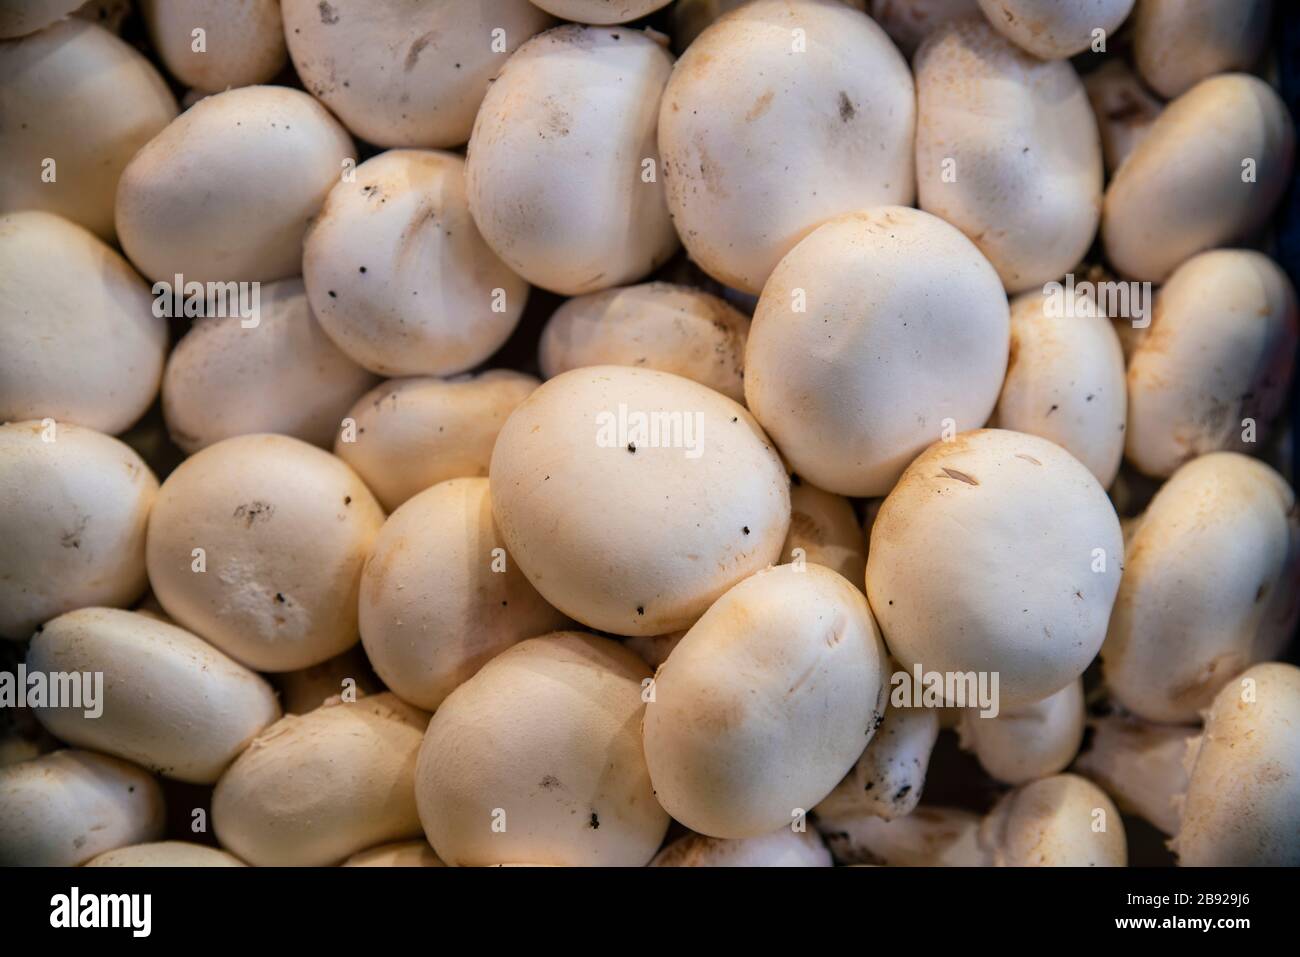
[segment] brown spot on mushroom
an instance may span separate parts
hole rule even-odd
[[[770,108],[774,95],[773,90],[768,90],[759,97],[745,116],[746,122],[752,122],[760,117]]]
[[[232,517],[245,523],[246,527],[251,528],[256,521],[268,521],[274,513],[274,505],[260,501],[253,501],[238,506],[234,511]]]
[[[846,123],[853,119],[856,114],[856,110],[846,92],[840,91],[838,101],[838,111],[841,121]]]
[[[404,62],[404,70],[408,72],[412,70],[418,62],[421,53],[433,39],[434,33],[431,31],[423,34],[415,39],[410,46]]]
[[[980,483],[973,477],[963,472],[943,466],[942,470],[948,477],[972,486],[978,486]]]
[[[321,0],[318,4],[318,9],[321,23],[325,25],[332,25],[339,22],[339,15],[332,5],[326,0]]]
[[[1018,453],[1016,457],[1029,462],[1040,467],[1042,465],[1041,461],[1027,454],[1022,453]]]

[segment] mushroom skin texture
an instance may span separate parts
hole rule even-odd
[[[131,845],[104,852],[86,862],[83,867],[165,867],[169,868],[218,867],[244,867],[248,866],[233,855],[213,847],[180,841],[161,841]]]
[[[799,475],[827,491],[850,496],[881,496],[888,492],[909,462],[941,435],[948,423],[958,432],[983,426],[996,403],[1008,362],[1009,311],[1004,291],[992,266],[963,234],[934,215],[903,207],[883,207],[842,216],[818,227],[783,258],[766,284],[752,323],[745,356],[745,393],[749,408]]]
[[[1164,102],[1151,94],[1124,59],[1112,58],[1083,76],[1083,83],[1098,123],[1106,172],[1112,176],[1124,160],[1148,134],[1155,120],[1164,109]]]
[[[1103,31],[1100,39],[1104,42],[1120,28],[1134,7],[1134,0],[977,0],[979,6],[992,26],[1005,37],[1030,54],[1043,60],[1062,60],[1088,50],[1097,41],[1096,31]]]
[[[220,778],[212,795],[212,824],[222,846],[254,866],[323,866],[333,864],[375,845],[419,836],[420,826],[415,804],[414,767],[428,716],[386,693],[346,702],[336,699],[303,716],[286,716],[259,735]]]
[[[545,866],[643,866],[654,856],[668,827],[668,816],[655,800],[638,732],[650,670],[631,652],[608,639],[575,632],[560,632],[522,642],[499,655],[447,698],[432,718],[420,751],[416,774],[416,798],[427,838],[439,857],[451,866],[485,866],[514,863]]]
[[[0,43],[0,113],[5,119],[0,134],[0,212],[37,209],[65,217],[110,242],[115,236],[114,203],[120,180],[131,158],[174,119],[179,108],[164,79],[144,56],[102,26],[72,17],[24,38]]]
[[[0,769],[0,866],[40,866],[73,867],[118,847],[159,840],[164,833],[164,798],[157,780],[142,769],[120,759],[77,749],[63,749]]]
[[[1285,408],[1294,370],[1299,330],[1296,292],[1285,272],[1265,254],[1249,250],[1217,250],[1196,255],[1177,268],[1156,296],[1152,323],[1134,349],[1127,370],[1128,407],[1127,457],[1142,473],[1165,478],[1195,456],[1217,451],[1251,452],[1268,439],[1274,421]]]
[[[120,757],[176,780],[210,785],[260,731],[281,716],[274,690],[266,681],[191,633],[172,625],[133,612],[104,608],[84,608],[50,619],[30,643],[26,661],[29,673],[102,673],[112,678],[104,683],[101,713],[87,716],[84,709],[65,707],[34,708],[36,716],[53,735],[67,743]]]
[[[1083,85],[1068,61],[1044,62],[1022,51],[980,19],[966,19],[947,24],[929,36],[916,55],[917,120],[916,155],[918,206],[961,229],[993,264],[1009,294],[1022,292],[1060,278],[1080,261],[1093,242],[1100,215],[1103,187],[1103,158],[1097,125]]]
[[[890,820],[865,812],[842,816],[818,816],[817,827],[837,864],[907,867],[977,867],[990,865],[989,857],[978,841],[981,817],[969,811],[954,808],[923,806],[906,815]]]
[[[638,30],[568,25],[549,30],[524,43],[509,59],[491,85],[478,112],[467,153],[466,182],[469,207],[485,241],[508,266],[532,284],[571,297],[635,281],[662,265],[676,251],[678,240],[665,199],[655,132],[660,98],[672,67],[672,57],[652,35]]]
[[[1171,845],[1182,866],[1300,866],[1300,703],[1300,669],[1288,664],[1270,663],[1253,666],[1220,690],[1206,716],[1204,733],[1190,748],[1186,763],[1190,777],[1179,832]]]
[[[381,845],[353,855],[343,862],[344,867],[446,867],[424,839]]]
[[[815,830],[796,832],[791,827],[783,827],[769,834],[739,839],[719,839],[697,834],[688,834],[670,843],[649,863],[650,867],[830,867],[833,863],[830,853]]]
[[[791,477],[791,524],[777,564],[809,562],[825,566],[839,573],[856,587],[862,590],[866,563],[866,540],[851,503],[847,499],[816,487],[795,475]]]
[[[878,727],[887,690],[887,659],[873,616],[862,594],[837,573],[811,563],[802,569],[785,564],[752,575],[721,596],[689,631],[658,670],[643,722],[644,752],[657,800],[672,817],[699,834],[722,838],[758,837],[802,819],[847,774]]]
[[[302,243],[308,224],[356,152],[347,133],[321,105],[301,91],[275,86],[249,86],[211,95],[194,104],[136,152],[122,174],[116,201],[116,224],[122,247],[134,265],[148,278],[171,283],[178,274],[187,282],[267,282],[299,275],[302,267]]]
[[[981,822],[978,839],[993,866],[1032,867],[1122,867],[1127,865],[1127,844],[1122,818],[1111,799],[1091,781],[1073,774],[1060,774],[1034,781],[1005,794]]]
[[[532,376],[510,370],[493,370],[447,379],[420,376],[383,381],[355,403],[345,418],[355,423],[355,433],[342,429],[335,441],[334,454],[353,467],[390,513],[419,492],[449,479],[486,476],[497,435],[511,412],[541,384]]]
[[[796,3],[756,0],[718,19],[694,41],[673,70],[659,112],[659,141],[669,209],[691,259],[714,279],[745,292],[758,294],[780,259],[820,223],[860,208],[913,202],[914,193],[913,141],[915,114],[912,77],[906,62],[879,26],[859,11],[829,0]]]
[[[1202,80],[1219,73],[1251,70],[1268,44],[1273,10],[1273,0],[1139,0],[1133,22],[1133,57],[1141,76],[1151,88],[1166,98],[1177,97]]]
[[[0,551],[0,637],[24,641],[41,623],[73,609],[95,605],[122,607],[132,604],[146,590],[145,553],[146,526],[160,485],[143,460],[124,443],[92,430],[46,420],[0,424],[0,540],[6,544]]]
[[[361,639],[370,663],[388,688],[413,705],[431,711],[490,660],[517,642],[563,628],[569,621],[540,596],[507,553],[494,525],[487,478],[464,478],[441,483],[416,495],[392,514],[381,529],[362,575],[359,608]]]
[[[568,300],[553,313],[543,330],[539,346],[539,359],[543,377],[550,378],[572,369],[594,365],[621,365],[657,369],[697,381],[739,402],[744,402],[743,363],[749,320],[745,315],[717,296],[695,289],[663,282],[654,282],[602,291]]]
[[[1282,100],[1273,89],[1257,77],[1238,73],[1218,75],[1203,81],[1167,105],[1149,131],[1117,171],[1105,193],[1101,234],[1107,260],[1120,273],[1128,278],[1159,283],[1165,281],[1177,266],[1197,253],[1246,238],[1267,221],[1291,179],[1295,145],[1295,126]]]
[[[943,25],[958,19],[979,15],[977,0],[870,0],[868,12],[882,27],[903,53],[910,58],[929,34]]]
[[[333,0],[323,8],[317,0],[281,0],[289,53],[305,88],[321,100],[357,137],[381,147],[456,147],[468,141],[475,115],[494,75],[523,42],[554,23],[550,17],[526,0],[478,0],[472,3],[427,3],[422,0]]]
[[[377,694],[384,690],[361,647],[358,643],[344,652],[318,664],[294,671],[282,672],[269,676],[277,691],[284,713],[298,715],[305,714],[316,709],[331,699],[346,693],[365,695]]]
[[[1040,436],[1064,448],[1089,469],[1104,489],[1110,487],[1119,471],[1125,444],[1127,409],[1127,388],[1124,356],[1116,329],[1095,300],[1078,291],[1050,296],[1039,290],[1017,296],[1011,303],[1011,359],[992,422],[999,428]]]
[[[327,334],[355,361],[374,372],[390,376],[455,374],[475,366],[496,351],[516,328],[528,297],[528,286],[489,249],[471,218],[465,195],[464,160],[451,153],[418,150],[390,150],[368,160],[332,188],[306,236],[301,266],[312,309]]]
[[[170,73],[184,85],[211,92],[264,83],[274,78],[288,61],[279,0],[246,0],[233,4],[212,0],[141,0],[141,10],[154,48]],[[193,32],[203,28],[204,49],[196,52]]]
[[[1295,513],[1295,495],[1284,479],[1266,464],[1236,453],[1214,453],[1194,459],[1181,468],[1162,486],[1130,534],[1124,572],[1102,655],[1105,679],[1114,699],[1134,714],[1153,722],[1193,723],[1222,685],[1253,663],[1272,657],[1285,645],[1300,615],[1300,518]]]
[[[688,627],[730,586],[777,560],[790,525],[789,481],[784,466],[755,420],[739,404],[695,382],[662,371],[600,365],[570,371],[546,382],[513,411],[497,438],[490,469],[492,506],[506,549],[544,598],[559,610],[588,626],[617,635],[656,635]]]
[[[981,430],[936,443],[912,463],[882,505],[872,530],[866,576],[867,594],[891,652],[908,672],[919,666],[926,672],[997,674],[1001,709],[1041,700],[1078,678],[1100,649],[1120,581],[1124,550],[1119,521],[1102,487],[1085,467],[1057,445],[1035,436],[1000,430]]]
[[[147,562],[153,591],[170,616],[241,663],[260,671],[290,671],[320,663],[357,642],[357,599],[363,566],[385,517],[379,505],[353,471],[329,453],[287,436],[256,434],[226,439],[186,459],[167,479],[158,494],[148,529]]]
[[[359,397],[377,383],[376,377],[350,360],[322,330],[310,308],[302,282],[297,278],[264,284],[260,291],[260,307],[256,327],[244,327],[241,315],[198,319],[168,357],[162,384],[162,408],[171,440],[189,455],[232,436],[262,432],[285,434],[328,449],[346,412]]]
[[[670,0],[532,0],[533,4],[555,16],[567,20],[588,24],[606,25],[623,23],[643,17],[667,5]]]
[[[1085,705],[1081,679],[1076,679],[1057,692],[1038,702],[1002,710],[996,716],[983,717],[976,708],[962,709],[958,731],[963,747],[975,754],[984,770],[993,778],[1003,783],[1018,786],[1059,773],[1069,766],[1078,752],[1084,736],[1085,724]]]
[[[153,315],[149,288],[121,256],[86,229],[60,216],[36,210],[0,215],[0,421],[18,421],[50,417],[113,434],[126,430],[143,415],[157,394],[167,348],[167,322]]]
[[[75,12],[82,4],[84,0],[6,0],[0,7],[0,39],[10,39],[29,35],[45,28],[62,18]]]
[[[1195,727],[1155,724],[1120,713],[1108,715],[1088,722],[1092,733],[1089,748],[1079,756],[1073,768],[1076,772],[1094,781],[1113,797],[1121,810],[1143,818],[1167,835],[1173,836],[1178,832],[1183,798],[1188,786],[1188,771],[1184,763],[1190,744],[1200,731]]]

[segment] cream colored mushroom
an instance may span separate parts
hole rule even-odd
[[[1197,253],[1246,238],[1266,222],[1291,179],[1295,137],[1293,121],[1280,97],[1263,80],[1243,74],[1224,74],[1205,80],[1169,104],[1118,170],[1106,192],[1101,234],[1107,259],[1122,274],[1136,280],[1163,282],[1178,265]]]
[[[165,867],[169,868],[216,867],[247,867],[245,863],[229,853],[212,847],[181,841],[161,841],[118,848],[98,855],[85,863],[85,867]]]
[[[831,568],[860,589],[863,585],[866,562],[866,540],[851,503],[846,499],[818,488],[795,475],[791,475],[791,524],[778,564],[810,562]]]
[[[5,119],[0,134],[0,213],[18,209],[38,209],[66,217],[109,241],[114,238],[114,198],[129,160],[176,117],[178,107],[162,76],[145,57],[106,29],[82,19],[72,17],[18,40],[0,43],[0,113]]]
[[[319,866],[333,864],[375,845],[418,836],[420,829],[415,802],[414,776],[417,752],[429,717],[387,693],[345,702],[336,700],[303,716],[286,716],[259,735],[218,781],[212,799],[212,821],[216,835],[223,847],[255,866]]]
[[[0,550],[0,637],[25,640],[38,625],[62,613],[90,605],[129,606],[145,591],[145,529],[158,489],[158,481],[136,452],[117,440],[88,429],[49,420],[0,424],[0,540],[6,544]]]
[[[1218,73],[1251,70],[1270,41],[1273,6],[1272,0],[1139,0],[1133,22],[1133,54],[1136,65],[1144,80],[1155,90],[1167,98],[1179,96],[1200,81]]]
[[[863,14],[831,0],[797,3],[756,0],[720,18],[700,35],[675,66],[660,107],[659,136],[669,208],[691,259],[720,283],[757,294],[779,260],[824,220],[870,206],[911,203],[914,193],[912,145],[915,113],[912,80],[906,62],[879,27]]]
[[[149,288],[121,256],[86,229],[56,215],[34,210],[0,215],[0,369],[0,422],[52,417],[110,433],[121,433],[140,418],[157,395],[168,341],[167,323],[153,314]]]
[[[958,729],[963,747],[975,754],[984,770],[997,781],[1016,786],[1056,774],[1069,766],[1078,752],[1084,736],[1085,724],[1084,696],[1081,679],[1076,679],[1057,692],[1038,702],[1000,710],[996,715],[984,716],[976,709],[963,709]]]
[[[192,456],[171,474],[159,492],[148,530],[147,555],[150,584],[163,607],[177,621],[245,665],[263,671],[290,671],[319,663],[345,650],[357,640],[357,599],[363,566],[384,519],[382,509],[352,470],[330,454],[287,436],[258,434],[226,439]]]
[[[161,839],[164,829],[164,796],[155,778],[136,766],[113,757],[67,748],[0,769],[0,866],[76,866],[115,848]]]
[[[445,700],[431,721],[420,752],[415,791],[426,836],[439,857],[452,866],[486,866],[496,864],[642,866],[654,856],[668,827],[668,817],[655,799],[642,750],[639,728],[650,671],[635,655],[611,640],[573,632],[562,632],[522,642],[495,658]]]
[[[279,693],[281,704],[285,714],[301,715],[314,710],[330,699],[347,695],[351,697],[380,693],[383,689],[362,648],[359,644],[319,664],[268,676]]]
[[[1036,435],[1058,444],[1085,465],[1105,489],[1111,486],[1118,472],[1124,449],[1127,411],[1127,392],[1124,357],[1117,332],[1095,298],[1057,283],[1053,291],[1031,291],[1016,298],[1011,305],[1011,359],[993,419],[999,428]]]
[[[887,494],[909,462],[947,430],[958,431],[982,427],[993,409],[1008,365],[1009,307],[995,271],[969,240],[939,217],[903,207],[883,207],[839,217],[819,227],[782,259],[764,289],[750,330],[745,359],[745,389],[748,405],[795,471],[821,488],[841,495],[876,496]]]
[[[1075,266],[1091,246],[1098,226],[1103,186],[1102,151],[1096,122],[1083,85],[1068,61],[1043,62],[1019,49],[979,19],[955,21],[931,34],[916,55],[917,116],[916,161],[919,207],[960,228],[989,259],[1009,292],[1016,294],[1058,279]]]
[[[575,368],[594,365],[621,365],[657,369],[697,381],[737,401],[743,401],[743,358],[749,322],[745,315],[718,297],[699,290],[662,282],[657,282],[602,291],[570,299],[554,312],[543,330],[539,348],[540,367],[547,379]]]
[[[302,91],[276,86],[243,87],[206,97],[187,110],[136,152],[122,174],[116,202],[116,223],[123,250],[147,278],[170,283],[180,274],[185,282],[267,282],[300,274],[304,233],[334,182],[350,170],[354,147],[346,132],[323,107]]]
[[[864,811],[839,817],[818,817],[817,826],[837,863],[845,865],[869,864],[879,866],[912,867],[973,867],[990,865],[989,855],[978,843],[980,816],[969,811],[953,808],[923,806],[905,816],[889,820]]]
[[[1126,836],[1120,813],[1106,793],[1086,779],[1073,774],[1060,774],[1034,781],[1006,794],[981,822],[978,839],[993,866],[1034,867],[1054,867],[1127,866]]]
[[[797,832],[788,826],[766,835],[737,839],[719,839],[697,834],[689,834],[674,841],[657,854],[649,866],[658,867],[832,867],[832,857],[817,832],[811,829]]]
[[[749,577],[720,597],[679,643],[657,673],[643,723],[645,757],[658,801],[674,818],[698,833],[721,838],[756,837],[799,821],[845,776],[877,729],[887,691],[887,659],[871,612],[861,593],[836,572],[811,563],[805,567],[778,566]]]
[[[658,371],[598,365],[571,371],[546,382],[513,412],[497,438],[490,470],[492,508],[506,549],[545,599],[572,618],[615,635],[655,635],[687,627],[727,588],[778,559],[790,523],[789,482],[783,465],[753,418],[739,404],[695,382]]]
[[[601,28],[567,25],[535,36],[512,55],[491,85],[478,112],[467,154],[466,180],[469,206],[483,238],[503,261],[531,283],[565,295],[579,295],[639,280],[667,260],[679,244],[664,197],[655,130],[660,98],[673,61],[653,35],[621,27]]]
[[[1096,52],[1103,52],[1110,36],[1117,32],[1134,7],[1134,0],[978,0],[978,4],[993,27],[1005,37],[1032,55],[1044,60],[1061,60],[1090,49]]]
[[[418,840],[387,844],[354,854],[345,861],[342,866],[349,867],[442,867],[446,866],[436,855],[426,841],[422,839]]]
[[[247,0],[234,4],[210,0],[141,0],[141,11],[153,45],[169,72],[185,85],[211,92],[263,83],[272,80],[288,62],[279,0]]]
[[[1125,714],[1112,714],[1088,722],[1092,733],[1089,745],[1075,763],[1075,771],[1093,780],[1114,797],[1121,810],[1141,817],[1171,837],[1178,832],[1183,798],[1187,789],[1188,771],[1184,764],[1191,740],[1199,734],[1196,727],[1149,723]]]
[[[1084,75],[1083,82],[1098,124],[1106,170],[1112,176],[1123,161],[1148,134],[1156,119],[1164,109],[1164,103],[1149,92],[1128,64],[1122,58],[1107,59],[1100,67]]]
[[[325,331],[355,362],[386,376],[459,373],[485,360],[503,344],[518,323],[528,297],[528,286],[488,248],[471,218],[465,195],[464,161],[453,153],[393,149],[368,160],[331,189],[306,238],[301,267],[312,308]]]
[[[929,34],[948,23],[966,17],[980,15],[977,0],[870,0],[869,13],[885,30],[902,52],[910,58]]]
[[[325,334],[312,313],[301,279],[291,279],[262,285],[259,291],[259,313],[251,320],[238,315],[200,318],[178,344],[168,359],[162,385],[163,411],[171,439],[189,454],[236,435],[264,432],[285,434],[319,446],[329,447],[344,415],[357,398],[377,383],[376,377],[352,361]]]
[[[359,399],[347,414],[334,446],[335,454],[355,469],[386,509],[392,511],[419,492],[448,479],[486,476],[497,435],[509,415],[540,384],[533,376],[509,370],[494,370],[448,379],[417,377],[387,380]]]
[[[638,19],[668,4],[669,0],[533,0],[534,4],[558,17],[583,23],[598,24],[616,24]]]
[[[173,779],[210,785],[261,730],[281,716],[275,693],[266,681],[191,633],[140,614],[109,608],[83,608],[51,619],[31,641],[26,662],[29,673],[101,674],[108,677],[93,711],[64,705],[35,708],[36,716],[52,734],[71,745],[115,755]]]
[[[1061,448],[1039,437],[999,430],[981,430],[936,443],[913,462],[882,505],[872,530],[866,575],[867,593],[891,652],[904,668],[955,675],[997,676],[999,704],[1003,709],[1043,699],[1078,678],[1100,649],[1119,583],[1124,551],[1119,521],[1103,489],[1087,469]]]
[[[1252,452],[1268,439],[1274,421],[1286,406],[1300,333],[1295,289],[1284,271],[1264,254],[1247,250],[1217,250],[1194,256],[1177,268],[1156,297],[1152,324],[1133,351],[1127,371],[1128,402],[1127,458],[1145,474],[1165,478],[1194,456],[1217,451]]]
[[[520,641],[562,628],[569,622],[539,595],[510,557],[494,525],[487,478],[468,478],[445,481],[414,496],[389,517],[378,535],[362,576],[359,607],[360,636],[369,660],[388,688],[410,703],[430,712],[493,657]]]
[[[1283,478],[1263,463],[1235,453],[1213,453],[1189,461],[1163,485],[1132,531],[1124,571],[1102,656],[1106,681],[1115,699],[1132,713],[1152,721],[1179,723],[1194,721],[1220,688],[1252,663],[1275,656],[1294,631],[1300,608],[1295,599],[1300,580],[1300,518],[1296,514],[1294,493]]]

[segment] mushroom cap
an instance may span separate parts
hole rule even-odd
[[[327,334],[360,365],[383,375],[457,374],[483,361],[502,345],[518,323],[528,297],[528,285],[498,259],[479,234],[466,203],[463,159],[451,153],[422,150],[389,150],[362,163],[352,176],[334,184],[307,235],[301,265],[312,309]]]
[[[739,404],[697,383],[659,371],[610,366],[577,369],[547,381],[513,411],[497,438],[490,470],[492,505],[500,533],[509,552],[544,598],[572,618],[611,634],[655,635],[687,627],[727,588],[778,559],[790,522],[789,482],[784,467],[757,423]]]
[[[653,867],[830,867],[833,863],[829,852],[815,830],[795,831],[788,826],[768,834],[741,839],[720,839],[698,834],[688,834],[667,845],[649,864]]]
[[[141,417],[157,395],[169,338],[166,321],[153,315],[149,288],[123,257],[83,227],[54,214],[33,210],[0,215],[0,388],[0,422],[52,417],[109,433],[123,432]]]
[[[1101,647],[1119,583],[1124,550],[1119,521],[1104,491],[1087,469],[1057,445],[1038,437],[1000,430],[981,430],[936,443],[914,461],[881,506],[871,534],[866,577],[867,593],[891,652],[908,671],[919,665],[926,672],[996,674],[1003,709],[1043,699],[1080,676]]]
[[[0,769],[0,866],[76,866],[114,848],[161,839],[164,829],[164,803],[162,790],[154,777],[137,766],[113,757],[74,749],[62,749]]]
[[[852,505],[846,498],[821,489],[794,476],[791,486],[791,524],[777,564],[789,564],[797,558],[831,568],[859,589],[863,588],[866,559],[866,540]],[[796,549],[802,550],[799,556],[794,555]]]
[[[826,490],[844,495],[877,496],[887,493],[909,462],[940,436],[949,421],[956,432],[981,427],[993,409],[1008,365],[1009,307],[995,271],[970,241],[956,229],[929,213],[898,207],[883,207],[839,217],[817,228],[782,259],[765,286],[750,330],[745,359],[746,402],[798,474]]]
[[[446,867],[424,839],[382,845],[354,854],[345,861],[342,866],[350,867]]]
[[[0,424],[0,540],[6,544],[0,550],[0,636],[17,640],[26,639],[39,624],[65,612],[92,605],[125,606],[135,601],[147,587],[145,568],[146,525],[159,488],[156,478],[136,452],[120,441],[87,428],[52,422],[26,421]]]
[[[667,5],[671,0],[533,0],[535,6],[561,18],[582,23],[603,25],[623,23],[643,17]]]
[[[355,423],[355,437],[341,433],[335,441],[334,453],[356,470],[386,509],[392,511],[421,491],[446,480],[487,475],[493,449],[499,431],[511,412],[540,384],[533,376],[509,370],[493,370],[453,378],[415,377],[386,380],[356,401],[346,417]]]
[[[136,49],[99,25],[74,17],[0,47],[0,113],[5,119],[0,135],[0,211],[39,209],[68,218],[109,242],[115,237],[114,204],[120,178],[132,157],[177,115],[177,103],[159,72]]]
[[[995,716],[985,717],[975,708],[963,709],[959,729],[963,746],[974,752],[984,770],[997,781],[1016,786],[1059,773],[1071,764],[1079,750],[1085,731],[1085,707],[1082,679],[1076,679],[1057,692],[1038,702],[1002,710]]]
[[[718,599],[678,644],[657,673],[643,723],[645,757],[658,801],[674,818],[698,833],[723,838],[757,837],[788,825],[823,799],[848,772],[875,731],[884,708],[887,662],[876,625],[863,595],[836,572],[811,563],[804,568],[782,565],[750,576]]]
[[[426,835],[439,857],[454,867],[501,864],[643,866],[660,846],[669,821],[653,795],[638,730],[644,709],[643,688],[651,672],[632,652],[607,639],[574,632],[560,632],[522,642],[497,656],[444,701],[431,721],[418,758],[416,794]]]
[[[570,299],[554,312],[543,330],[539,346],[540,367],[547,379],[572,369],[594,365],[621,365],[657,369],[697,381],[739,402],[744,402],[743,360],[750,319],[721,298],[696,289],[660,281],[606,290]]]
[[[917,121],[916,154],[918,205],[962,230],[989,259],[1009,292],[1018,293],[1057,279],[1076,266],[1092,244],[1098,226],[1103,186],[1103,159],[1097,124],[1083,86],[1069,61],[1044,62],[1022,51],[979,18],[951,22],[930,35],[916,54]]]
[[[1121,274],[1140,281],[1163,282],[1177,266],[1198,252],[1245,238],[1267,220],[1290,181],[1295,149],[1295,126],[1281,98],[1267,83],[1253,76],[1233,72],[1204,80],[1169,104],[1115,174],[1105,193],[1101,233],[1107,260]]]
[[[131,845],[104,852],[86,862],[83,867],[179,867],[183,868],[202,867],[244,867],[248,866],[233,855],[216,848],[183,841],[161,841]]]
[[[1083,76],[1083,83],[1098,123],[1107,174],[1113,175],[1124,160],[1149,132],[1155,120],[1164,109],[1164,102],[1151,94],[1127,62],[1119,58],[1110,58]]]
[[[1104,40],[1117,31],[1134,8],[1134,0],[983,0],[978,0],[979,6],[992,26],[1005,37],[1029,53],[1043,60],[1058,60],[1071,57],[1090,48],[1097,38],[1095,32],[1100,30]]]
[[[188,458],[169,477],[158,493],[148,530],[147,559],[152,590],[169,615],[240,662],[261,671],[289,671],[319,663],[345,650],[357,640],[357,599],[363,567],[385,517],[377,502],[348,466],[328,453],[288,436],[257,434],[225,439]],[[204,571],[194,570],[201,558]]]
[[[231,436],[263,432],[288,435],[328,449],[345,414],[355,401],[376,383],[376,377],[355,363],[327,337],[312,313],[301,280],[296,278],[261,285],[255,326],[246,327],[240,314],[199,319],[169,355],[162,383],[162,406],[170,438],[190,455]]]
[[[876,22],[841,3],[819,0],[792,4],[770,0],[756,0],[718,19],[692,43],[674,69],[659,110],[659,140],[669,208],[691,259],[719,282],[756,294],[782,257],[821,222],[857,209],[888,204],[910,205],[914,196],[913,142],[915,111],[912,77],[905,60]]]
[[[1127,391],[1124,355],[1114,325],[1092,298],[1076,290],[1072,296],[1067,288],[1054,293],[1031,291],[1015,298],[1011,305],[1011,358],[994,417],[997,427],[1039,436],[1062,446],[1090,470],[1105,489],[1110,487],[1119,471],[1125,443],[1127,411]]]
[[[491,659],[515,643],[565,627],[568,620],[541,597],[510,558],[494,525],[487,478],[467,478],[446,481],[415,495],[390,516],[379,533],[363,573],[359,607],[360,630],[367,657],[388,688],[413,705],[431,711]]]
[[[1274,656],[1293,633],[1300,610],[1300,516],[1295,515],[1295,495],[1284,479],[1268,465],[1236,453],[1211,453],[1186,463],[1161,487],[1129,536],[1125,567],[1102,655],[1106,681],[1114,698],[1128,710],[1150,721],[1193,722],[1223,684],[1254,662]]]
[[[466,181],[469,206],[483,238],[503,261],[530,282],[563,295],[578,295],[636,281],[667,261],[679,243],[665,200],[655,133],[659,102],[673,62],[668,52],[648,34],[638,30],[567,25],[550,30],[527,41],[513,54],[492,83],[477,114],[467,156]]]
[[[1252,666],[1218,692],[1206,716],[1204,735],[1189,758],[1190,780],[1183,806],[1181,827],[1173,845],[1182,866],[1300,866],[1300,706],[1300,669],[1288,664],[1269,663]]]
[[[1151,326],[1136,344],[1127,369],[1129,404],[1126,454],[1132,463],[1149,476],[1166,477],[1191,458],[1213,451],[1251,452],[1268,437],[1274,420],[1285,407],[1293,372],[1300,329],[1295,289],[1284,271],[1264,254],[1249,250],[1216,250],[1196,255],[1178,267],[1158,293]],[[1247,436],[1246,421],[1255,424]]]
[[[981,818],[972,812],[958,808],[921,806],[909,814],[889,820],[867,813],[830,817],[819,816],[817,824],[837,864],[903,867],[989,866],[989,854],[977,843]]]
[[[1139,72],[1150,87],[1166,98],[1178,97],[1201,80],[1220,73],[1251,70],[1269,42],[1274,0],[1140,0],[1133,19],[1133,57]]]
[[[141,0],[141,10],[154,48],[169,72],[184,85],[211,92],[264,83],[274,78],[288,61],[279,0],[244,0],[238,3],[214,3],[210,0]],[[203,29],[203,49],[195,50],[195,29]]]
[[[321,866],[333,864],[374,845],[418,836],[420,827],[415,805],[414,766],[428,717],[387,692],[347,702],[336,699],[303,716],[287,715],[263,731],[220,778],[212,795],[212,824],[222,846],[254,866]]]
[[[188,631],[141,614],[109,608],[83,608],[59,616],[46,623],[29,645],[27,661],[28,672],[100,673],[107,676],[97,714],[70,707],[43,707],[35,709],[36,716],[52,734],[71,745],[115,755],[172,778],[193,783],[210,784],[264,727],[281,716],[275,692],[265,680]]]
[[[870,0],[868,12],[882,27],[904,55],[911,58],[919,46],[930,33],[949,22],[971,16],[979,16],[978,0],[902,0]],[[853,6],[863,6],[867,0],[858,0]]]
[[[1035,867],[1056,867],[1127,866],[1127,847],[1124,826],[1119,812],[1109,797],[1092,782],[1073,774],[1061,774],[1031,782],[1006,794],[980,824],[979,843],[990,852],[994,866]]]
[[[187,282],[264,282],[296,276],[301,271],[303,238],[309,222],[355,152],[346,132],[320,104],[301,91],[275,86],[251,86],[218,93],[200,100],[140,148],[123,171],[116,202],[116,223],[123,250],[146,278],[171,282],[178,273]]]

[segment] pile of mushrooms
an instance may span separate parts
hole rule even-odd
[[[1295,125],[1273,83],[1269,0],[466,0],[42,1],[0,4],[0,823],[0,866],[949,866],[1300,865],[1300,533],[1288,416],[1300,332],[1294,277],[1274,258],[1273,227],[1294,171]]]

